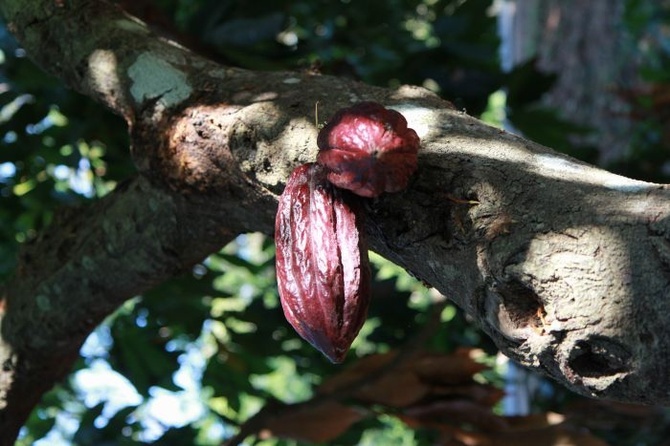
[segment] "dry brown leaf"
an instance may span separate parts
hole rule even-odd
[[[567,419],[593,430],[608,431],[622,429],[630,429],[640,431],[654,431],[660,423],[664,423],[666,418],[665,411],[663,407],[598,400],[590,400],[584,399],[574,401],[566,408],[565,413]]]
[[[491,434],[491,446],[609,446],[603,440],[593,435],[585,429],[573,426],[564,423],[559,425],[549,426],[544,428],[519,431],[500,432]]]
[[[421,382],[415,374],[409,371],[400,369],[391,371],[372,383],[361,388],[362,389],[353,395],[359,400],[388,406],[398,408],[407,406],[418,401],[428,393],[428,387]]]
[[[446,446],[492,446],[493,444],[492,434],[487,434],[467,431],[458,429],[453,431],[447,430],[443,431],[438,444]]]
[[[562,423],[567,419],[564,415],[553,412],[549,412],[543,413],[522,416],[507,416],[505,418],[511,430],[527,430],[544,428]]]
[[[465,399],[452,399],[432,402],[413,406],[404,410],[401,417],[407,424],[415,426],[434,426],[435,423],[456,425],[467,424],[472,426],[479,430],[488,431],[498,431],[507,430],[508,426],[504,418],[493,413],[490,408]]]
[[[590,433],[586,430],[566,423],[536,429],[495,432],[474,432],[445,425],[433,424],[428,426],[440,433],[437,443],[443,446],[609,446],[606,442]]]
[[[548,426],[543,428],[520,431],[488,432],[474,432],[445,425],[435,425],[429,426],[440,433],[437,443],[443,446],[608,446],[606,442],[591,434],[586,430],[567,424]]]
[[[287,438],[302,441],[317,443],[329,442],[346,431],[351,425],[365,417],[365,412],[335,402],[325,402],[317,406],[306,408],[297,412],[289,412],[272,417],[265,425],[259,436],[263,439],[274,437]]]
[[[404,407],[417,401],[428,393],[428,387],[419,380],[415,373],[400,366],[391,370],[387,369],[388,365],[395,358],[396,352],[391,352],[384,354],[378,354],[365,357],[349,368],[325,381],[319,388],[319,393],[330,393],[347,388],[352,385],[356,385],[360,380],[365,379],[365,383],[351,395],[356,399],[366,402],[385,405],[392,407]]]
[[[428,396],[460,395],[490,406],[498,402],[503,395],[502,391],[489,386],[477,385],[471,380],[474,374],[488,368],[474,359],[479,349],[460,349],[451,354],[416,353],[406,358],[392,369],[388,368],[397,355],[396,351],[368,356],[360,360],[352,366],[325,381],[317,391],[322,394],[327,394],[348,389],[352,386],[360,385],[360,389],[354,389],[352,396],[361,401],[385,405],[396,408],[408,406]]]
[[[397,352],[389,352],[382,354],[375,354],[362,358],[350,367],[324,381],[318,388],[318,393],[328,394],[347,387],[368,376],[372,377],[378,375],[383,372],[384,368],[395,358]]]
[[[436,399],[444,399],[447,397],[464,397],[483,405],[491,407],[501,400],[505,396],[505,391],[494,386],[486,384],[471,383],[464,385],[450,385],[432,386],[427,396]]]
[[[416,359],[412,363],[412,369],[415,370],[419,377],[426,382],[434,384],[461,384],[471,382],[474,374],[478,373],[488,368],[487,366],[476,361],[473,357],[472,351],[462,349],[448,355],[438,354],[425,354]]]

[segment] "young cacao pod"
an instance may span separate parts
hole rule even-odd
[[[281,303],[286,318],[298,333],[333,362],[341,362],[366,319],[370,296],[370,275],[366,244],[363,236],[361,214],[351,200],[355,197],[335,187],[326,180],[326,174],[322,166],[310,163],[298,167],[292,173],[280,198],[275,227],[276,259],[277,280]]]
[[[329,181],[338,187],[350,190],[359,195],[366,197],[375,197],[384,192],[397,192],[407,187],[410,177],[417,168],[417,154],[420,144],[420,139],[414,130],[407,127],[407,121],[399,112],[389,109],[375,102],[362,102],[350,107],[339,110],[333,117],[320,131],[317,140],[319,151],[317,162],[326,167]]]

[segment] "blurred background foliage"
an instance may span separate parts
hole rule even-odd
[[[333,379],[348,383],[355,376],[377,370],[366,395],[348,386],[346,406],[314,406],[312,418],[286,416],[248,442],[263,445],[295,444],[300,440],[333,444],[388,445],[439,444],[484,444],[491,433],[510,425],[499,390],[505,385],[505,364],[490,341],[455,307],[392,264],[373,255],[374,280],[371,313],[344,366],[334,366],[298,338],[282,316],[275,286],[273,240],[259,234],[247,234],[194,267],[191,273],[172,280],[128,302],[91,335],[70,378],[46,395],[24,429],[19,444],[121,445],[126,444],[218,444],[234,436],[243,423],[264,407],[277,411],[323,393]],[[350,0],[332,1],[136,0],[118,2],[159,30],[224,63],[256,70],[309,70],[346,77],[381,86],[421,85],[452,101],[456,106],[497,126],[510,126],[535,140],[588,161],[596,159],[592,151],[575,149],[570,137],[593,130],[561,119],[556,111],[538,106],[538,101],[556,80],[554,74],[537,72],[532,60],[505,73],[501,68],[497,20],[492,0]],[[0,279],[6,279],[14,269],[17,249],[48,224],[59,207],[83,206],[113,190],[116,184],[135,172],[128,153],[128,135],[123,121],[92,101],[71,91],[33,65],[3,27],[0,58]],[[668,182],[670,135],[670,7],[668,1],[628,0],[622,25],[638,44],[643,87],[618,91],[631,105],[635,141],[626,157],[605,167],[642,179]],[[519,439],[497,434],[499,444],[551,444],[556,425],[547,421],[554,410],[576,419],[602,438],[573,436],[576,444],[656,445],[669,435],[670,421],[665,410],[586,401],[541,380],[530,402],[535,418],[516,421],[536,433]],[[412,349],[428,352],[432,367],[463,363],[456,381],[445,383],[419,366],[426,363],[406,353]],[[387,401],[383,395],[407,388],[406,401]],[[341,425],[311,425],[317,415],[320,419],[349,420]],[[460,363],[463,353],[478,358]]]

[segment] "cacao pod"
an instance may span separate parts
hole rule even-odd
[[[415,131],[407,126],[407,121],[400,113],[373,102],[362,102],[350,107],[339,110],[333,117],[320,131],[317,140],[319,151],[317,162],[325,166],[328,172],[328,180],[338,187],[346,189],[365,197],[373,197],[385,192],[397,192],[407,187],[410,178],[417,168],[420,140]]]
[[[351,201],[355,197],[335,187],[327,181],[324,168],[316,164],[310,163],[298,167],[292,173],[280,198],[275,227],[276,259],[277,280],[281,303],[286,318],[300,336],[309,342],[333,362],[341,362],[366,319],[370,296],[370,276],[367,249],[362,230],[362,215]]]

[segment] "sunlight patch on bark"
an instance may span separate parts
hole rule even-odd
[[[646,189],[658,187],[658,185],[651,183],[631,179],[568,160],[564,157],[546,154],[536,154],[534,156],[537,166],[536,173],[549,178],[566,180],[573,174],[578,181],[594,185],[602,185],[610,189],[622,192],[640,192]]]
[[[116,56],[113,51],[100,49],[92,52],[88,61],[91,82],[94,89],[109,97],[114,97],[123,91],[122,87],[119,80],[117,71],[118,67],[118,62]]]
[[[122,19],[115,22],[118,27],[126,31],[135,32],[146,35],[150,34],[149,30],[144,22],[138,18],[133,16],[127,15]]]
[[[434,125],[434,121],[436,114],[435,110],[425,108],[410,104],[399,104],[390,106],[387,108],[395,110],[402,114],[408,122],[408,127],[414,130],[421,139],[427,136],[432,128],[436,129],[439,127]]]

